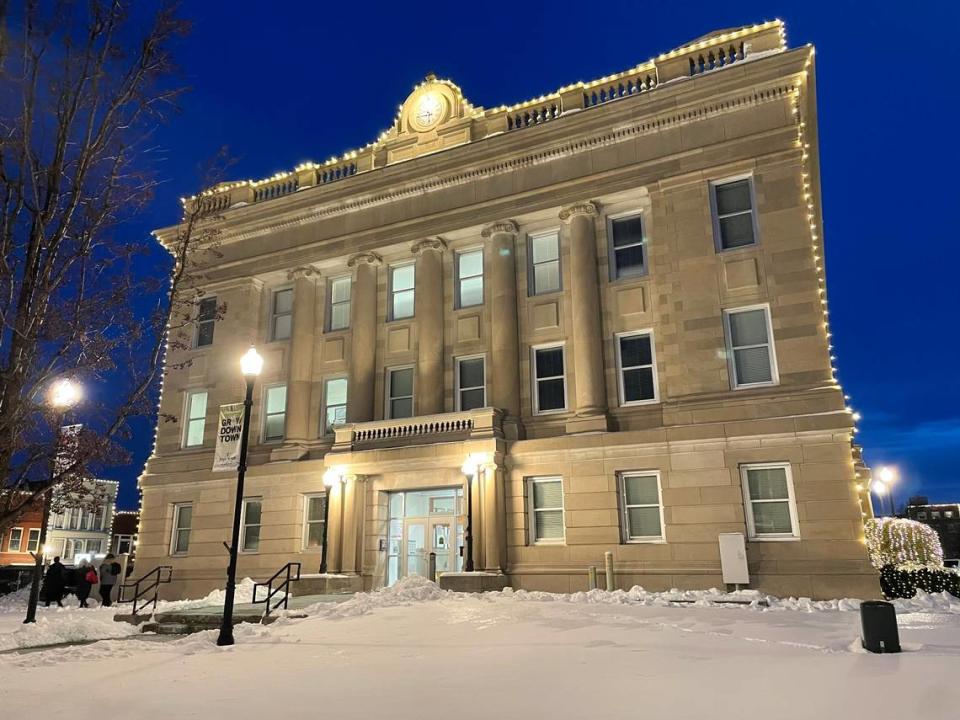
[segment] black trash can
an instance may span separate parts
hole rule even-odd
[[[896,616],[894,607],[891,603],[884,601],[864,601],[860,607],[862,638],[862,646],[867,650],[874,653],[897,653],[901,651],[899,640]]]

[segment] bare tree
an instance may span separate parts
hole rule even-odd
[[[155,417],[167,338],[176,343],[196,317],[203,254],[216,251],[216,236],[203,219],[203,203],[188,203],[177,242],[170,248],[174,264],[172,283],[166,267],[145,278],[134,262],[148,250],[150,239],[121,237],[123,223],[150,201],[157,182],[150,171],[151,133],[173,110],[182,88],[174,84],[173,45],[189,30],[172,3],[159,4],[148,27],[140,28],[131,18],[132,3],[120,0],[44,3],[25,1],[12,9],[0,2],[0,289],[0,532],[49,496],[82,496],[89,468],[116,465],[130,461],[121,443],[130,436],[130,420],[136,416]],[[97,400],[85,402],[73,417],[64,418],[49,407],[45,397],[53,381],[68,377],[96,390]],[[71,444],[68,462],[56,462],[58,429],[63,422],[83,422],[83,429]]]

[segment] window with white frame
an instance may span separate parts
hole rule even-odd
[[[560,543],[564,541],[565,533],[564,524],[562,477],[533,477],[528,479],[531,539],[534,544],[541,543]]]
[[[799,530],[790,463],[745,464],[741,466],[741,475],[746,513],[748,536],[754,540],[773,539],[787,539],[799,537]]]
[[[208,395],[206,390],[186,392],[186,419],[183,443],[184,447],[198,447],[203,445]]]
[[[134,535],[129,534],[116,535],[114,541],[114,546],[112,551],[115,555],[119,555],[132,552]]]
[[[390,320],[399,320],[413,317],[415,308],[415,265],[413,263],[390,267]]]
[[[621,405],[629,405],[656,402],[658,395],[656,365],[652,331],[622,333],[616,337],[616,344],[620,400]]]
[[[8,541],[8,552],[15,553],[22,552],[21,545],[22,547],[23,529],[16,527],[11,529]]]
[[[456,301],[458,309],[473,306],[482,305],[484,301],[484,281],[483,272],[484,258],[482,249],[474,249],[456,253],[455,257],[457,278],[456,290],[457,292]]]
[[[757,232],[752,178],[749,177],[711,184],[711,200],[713,209],[715,241],[718,250],[728,250],[755,244],[757,240]]]
[[[621,278],[641,276],[647,274],[647,256],[642,217],[638,212],[625,215],[617,216],[608,218],[608,238],[611,281]]]
[[[293,288],[288,288],[273,290],[271,297],[270,332],[269,339],[273,341],[284,340],[291,338],[292,328],[293,298]]]
[[[485,386],[485,358],[481,356],[457,358],[456,362],[456,388],[457,410],[462,411],[485,407],[486,403]]]
[[[564,358],[564,345],[554,345],[533,348],[534,382],[533,398],[535,415],[550,412],[566,410],[566,392]]]
[[[327,499],[325,493],[305,495],[303,529],[303,548],[307,550],[317,550],[322,548],[324,532],[325,510]]]
[[[173,525],[171,541],[171,555],[179,555],[186,554],[189,548],[191,528],[192,526],[192,503],[180,503],[173,506]]]
[[[330,279],[328,291],[327,331],[341,330],[348,328],[350,323],[352,278],[348,276]]]
[[[103,539],[88,539],[86,545],[86,552],[92,554],[99,554],[102,550]]]
[[[263,442],[269,442],[283,441],[285,432],[286,390],[286,385],[281,385],[266,386],[264,393],[264,399]]]
[[[625,472],[620,474],[620,483],[623,533],[625,542],[640,542],[661,541],[663,536],[662,507],[659,472]]]
[[[322,434],[329,434],[333,432],[333,428],[346,422],[348,382],[347,378],[329,378],[325,380],[323,397],[324,401]]]
[[[561,287],[560,244],[559,231],[554,230],[549,232],[534,234],[529,237],[529,286],[531,295],[538,295],[558,291]]]
[[[772,335],[772,328],[768,306],[762,305],[724,311],[724,319],[732,388],[737,388],[761,385],[770,385],[778,383],[778,377]]]
[[[38,552],[41,529],[39,528],[31,528],[28,533],[27,552],[35,553]]]
[[[387,370],[387,418],[392,419],[413,417],[414,371],[413,367],[403,367],[401,368],[391,368]]]
[[[242,505],[241,520],[241,534],[240,547],[242,552],[255,552],[259,551],[262,510],[262,498],[245,498]]]
[[[198,306],[196,331],[194,347],[199,348],[212,345],[214,337],[214,331],[217,313],[217,299],[214,295],[200,300]]]

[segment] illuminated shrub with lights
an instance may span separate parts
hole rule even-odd
[[[922,523],[906,519],[890,518],[876,518],[865,521],[865,534],[870,562],[875,568],[880,569],[891,565],[896,566],[906,563],[915,563],[920,565],[941,567],[943,563],[943,554],[938,535],[931,527]]]
[[[943,554],[938,535],[930,526],[912,520],[892,518],[879,518],[865,521],[865,533],[870,562],[880,571],[880,583],[882,591],[887,598],[913,598],[918,590],[933,593],[946,591],[960,598],[960,574],[943,566]]]

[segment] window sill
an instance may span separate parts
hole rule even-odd
[[[734,391],[749,390],[749,389],[773,387],[779,386],[779,380],[775,381],[762,382],[746,384],[736,385],[731,389]]]
[[[533,415],[537,417],[561,415],[570,412],[570,410],[566,408],[561,408],[561,409],[538,411],[534,411]]]
[[[564,293],[563,287],[560,289],[542,292],[543,293],[529,293],[528,298],[532,300],[535,299],[544,299],[552,297],[550,296],[562,297]]]
[[[755,250],[759,247],[759,242],[755,240],[752,244],[729,248],[724,248],[720,247],[719,242],[715,244],[716,253],[719,255],[724,255],[734,253],[740,253],[747,251]]]
[[[802,537],[790,535],[792,536],[760,536],[748,537],[748,542],[789,542],[800,541]]]
[[[650,280],[650,274],[648,270],[640,274],[630,275],[618,277],[610,277],[608,283],[613,286],[630,284]]]
[[[625,541],[623,544],[632,545],[666,545],[667,541],[662,538],[652,538],[648,539],[640,538],[632,538]]]
[[[627,408],[648,406],[660,404],[661,403],[660,398],[656,397],[648,400],[626,401],[620,403],[620,407]]]
[[[566,545],[565,540],[544,540],[534,541],[531,546],[542,547],[563,547]]]

